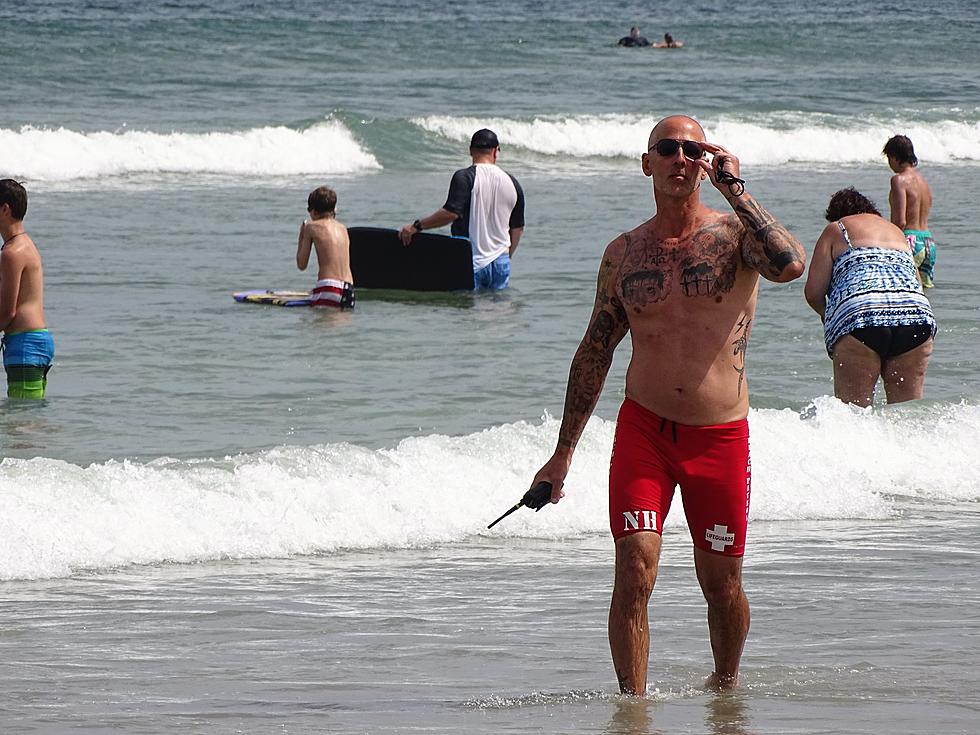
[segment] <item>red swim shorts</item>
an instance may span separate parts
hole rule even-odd
[[[614,538],[642,531],[654,531],[661,535],[676,485],[680,485],[683,506],[694,545],[701,549],[735,557],[744,555],[751,485],[751,466],[749,454],[749,433],[747,420],[709,426],[688,426],[664,419],[627,398],[620,409],[615,435],[610,469],[609,492],[610,527]]]

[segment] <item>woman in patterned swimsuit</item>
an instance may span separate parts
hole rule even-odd
[[[882,377],[888,404],[922,398],[928,359],[932,352],[936,325],[935,318],[916,275],[916,268],[908,242],[902,230],[883,218],[872,202],[851,187],[834,193],[826,213],[828,224],[817,242],[811,259],[805,293],[808,304],[823,318],[827,351],[833,361],[835,396],[845,402],[863,406],[871,405],[877,380]]]

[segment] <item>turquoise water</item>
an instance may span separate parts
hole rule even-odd
[[[977,200],[980,165],[980,22],[973,2],[910,3],[658,3],[368,3],[102,2],[5,3],[0,9],[5,104],[0,107],[0,176],[17,176],[30,190],[27,226],[44,255],[47,316],[59,351],[44,404],[0,403],[0,606],[4,731],[63,732],[79,720],[94,731],[293,732],[510,731],[533,732],[967,732],[978,708],[976,679],[961,663],[978,657],[975,576],[980,428]],[[755,622],[746,652],[747,694],[732,703],[700,692],[708,646],[683,523],[672,516],[664,580],[655,597],[654,695],[639,710],[616,698],[603,632],[612,551],[605,520],[605,473],[630,347],[622,344],[569,478],[567,500],[538,514],[519,512],[488,534],[484,525],[516,501],[554,445],[569,363],[591,309],[598,258],[606,242],[652,213],[651,190],[636,161],[654,121],[674,111],[694,114],[712,139],[740,155],[750,191],[812,250],[830,193],[852,184],[885,205],[890,174],[879,150],[894,132],[911,136],[937,201],[930,222],[940,246],[934,304],[940,330],[921,403],[860,413],[835,403],[820,322],[803,301],[802,283],[764,284],[748,354],[754,475],[747,581]],[[235,304],[231,292],[252,288],[308,289],[313,278],[294,269],[295,241],[309,190],[326,182],[338,189],[340,218],[351,225],[399,226],[442,205],[452,170],[466,164],[468,135],[485,124],[499,132],[502,164],[520,180],[527,194],[527,224],[508,293],[489,295],[361,291],[353,314],[327,314]],[[614,47],[632,24],[652,39],[667,29],[687,46],[670,52]]]

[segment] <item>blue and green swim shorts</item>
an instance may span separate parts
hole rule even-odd
[[[936,245],[930,231],[906,229],[904,233],[913,252],[913,258],[921,276],[923,288],[932,288],[934,284],[934,273],[936,258]]]
[[[11,398],[40,399],[44,397],[47,381],[47,374],[50,369],[54,356],[54,343],[48,329],[39,329],[4,335],[2,341],[3,363],[7,378],[8,389],[6,394]]]

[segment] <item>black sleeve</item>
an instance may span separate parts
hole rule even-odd
[[[516,178],[508,174],[514,185],[517,193],[517,201],[511,213],[509,224],[509,229],[519,228],[523,228],[525,225],[524,213],[525,209],[525,199],[523,190]]]
[[[468,209],[475,181],[476,167],[474,165],[464,169],[457,170],[452,177],[446,202],[442,207],[460,217],[464,217]]]

